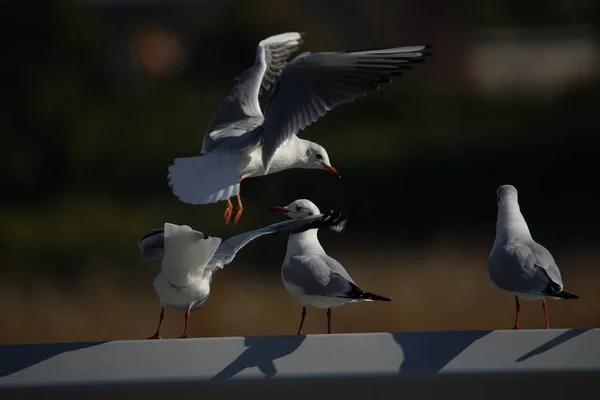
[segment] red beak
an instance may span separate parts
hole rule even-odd
[[[284,207],[278,206],[271,208],[270,211],[275,212],[287,213],[287,211]]]
[[[324,168],[334,175],[338,176],[338,178],[342,178],[341,177],[337,170],[333,167],[332,166],[323,164]]]

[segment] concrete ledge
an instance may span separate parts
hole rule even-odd
[[[254,392],[262,397],[285,399],[315,397],[315,392],[332,398],[367,396],[371,399],[388,397],[388,390],[405,395],[412,393],[420,398],[447,398],[450,390],[460,390],[460,398],[492,399],[510,395],[513,399],[546,393],[554,396],[581,392],[588,383],[591,389],[600,377],[600,329],[571,329],[565,330],[478,331],[423,332],[212,338],[45,344],[0,346],[0,398],[5,399],[14,396],[21,398],[56,392],[62,396],[104,398],[108,395],[130,397],[134,391],[148,399],[166,397],[165,391],[173,395],[202,395],[203,399],[229,394],[249,396]]]

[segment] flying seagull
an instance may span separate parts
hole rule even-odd
[[[428,46],[420,45],[361,51],[302,53],[287,64],[285,59],[302,44],[303,35],[295,31],[267,38],[259,44],[254,65],[242,74],[227,98],[220,105],[204,138],[202,155],[178,158],[169,167],[168,180],[174,194],[182,201],[189,204],[204,204],[227,201],[224,216],[225,224],[231,220],[233,205],[230,198],[237,197],[237,210],[232,222],[236,225],[242,215],[243,207],[240,195],[240,184],[243,179],[261,176],[293,168],[326,170],[339,177],[337,170],[332,166],[327,151],[319,144],[299,138],[297,134],[335,107],[352,101],[378,88],[425,59]],[[275,82],[264,116],[258,100],[260,89],[270,84]]]

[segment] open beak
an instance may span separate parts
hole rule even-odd
[[[283,207],[279,206],[277,206],[270,209],[270,211],[274,212],[278,212],[282,213],[287,214],[288,211]]]
[[[331,173],[335,175],[339,178],[341,178],[341,176],[335,168],[329,165],[323,164],[324,168],[330,172]]]

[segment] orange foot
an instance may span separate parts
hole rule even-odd
[[[157,333],[154,334],[154,335],[146,339],[149,340],[159,340],[163,338]]]
[[[225,224],[229,223],[231,218],[233,209],[233,205],[231,201],[228,198],[224,214],[224,220]]]
[[[233,220],[233,224],[236,225],[239,221],[242,215],[244,207],[243,209],[243,207],[240,195],[238,195],[236,196],[237,200],[237,208],[236,213]]]

